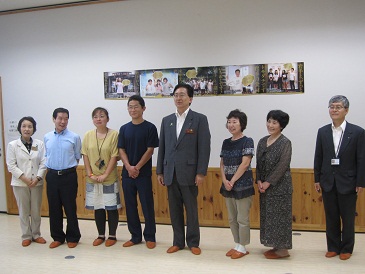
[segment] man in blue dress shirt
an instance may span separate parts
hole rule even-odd
[[[64,108],[56,108],[53,113],[53,121],[55,125],[55,130],[48,133],[44,136],[44,140],[46,152],[46,164],[48,171],[46,176],[47,186],[47,193],[49,208],[50,232],[54,241],[50,244],[49,248],[55,248],[67,241],[68,247],[73,248],[77,246],[81,236],[78,224],[76,202],[78,184],[76,168],[81,157],[81,141],[80,136],[68,130],[67,128],[69,117],[69,111]],[[67,223],[66,234],[63,230],[63,209],[67,218]]]

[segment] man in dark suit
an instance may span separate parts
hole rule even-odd
[[[174,89],[173,95],[176,108],[176,112],[168,116],[163,118],[161,126],[159,147],[156,171],[159,183],[168,188],[168,196],[171,222],[173,229],[173,245],[167,251],[167,253],[174,253],[185,247],[184,208],[185,206],[187,223],[186,243],[193,254],[198,255],[202,252],[199,247],[200,237],[197,203],[198,188],[204,181],[208,166],[210,154],[210,133],[207,118],[205,115],[192,111],[189,107],[193,99],[193,89],[190,85],[182,84],[178,84]]]
[[[350,258],[354,248],[355,232],[355,217],[357,196],[365,185],[365,133],[363,128],[349,123],[344,119],[349,110],[349,100],[344,96],[338,95],[331,98],[329,102],[329,113],[333,124],[329,124],[319,129],[317,137],[314,161],[315,188],[319,193],[322,188],[323,200],[326,218],[326,225],[327,251],[325,256],[329,258],[340,254],[340,260],[346,260]]]

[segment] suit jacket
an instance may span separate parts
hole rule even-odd
[[[35,177],[39,176],[39,177],[43,178],[46,171],[45,162],[45,153],[44,144],[41,140],[34,139],[30,153],[25,146],[20,139],[18,139],[13,141],[8,144],[6,159],[7,164],[9,172],[13,174],[12,175],[11,186],[20,186],[27,187],[27,185],[19,178],[24,172],[24,176],[28,178]],[[43,180],[37,183],[37,186],[43,184]]]
[[[365,134],[364,129],[360,127],[347,122],[345,130],[342,138],[342,142],[339,150],[338,157],[340,160],[340,165],[331,165],[331,159],[336,158],[335,154],[331,124],[324,126],[318,130],[314,161],[314,170],[315,182],[319,182],[322,189],[327,192],[331,190],[336,182],[337,191],[342,194],[348,194],[354,192],[357,187],[365,187]]]
[[[195,185],[195,176],[198,174],[206,175],[210,156],[210,139],[211,139],[207,117],[205,115],[195,112],[190,109],[183,124],[178,140],[176,133],[176,123],[177,119],[175,113],[163,118],[160,131],[160,137],[156,173],[164,175],[164,181],[165,185],[171,185],[172,183],[174,172],[175,170],[177,179],[180,185]]]

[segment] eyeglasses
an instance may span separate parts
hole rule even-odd
[[[175,93],[173,96],[176,98],[183,98],[187,96],[187,94],[181,93]]]
[[[345,107],[341,106],[329,106],[328,108],[333,111],[334,110],[339,111],[343,109]]]

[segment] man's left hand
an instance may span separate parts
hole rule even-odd
[[[205,176],[200,174],[197,174],[195,179],[195,183],[197,187],[198,186],[202,185],[205,179]]]

